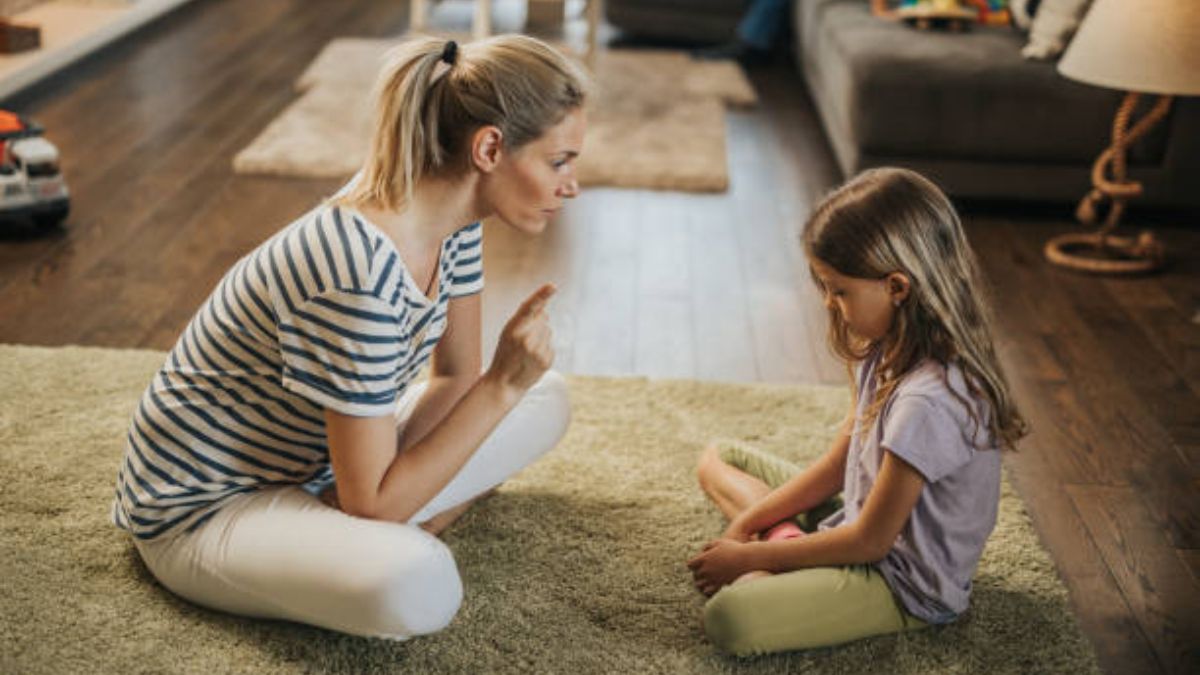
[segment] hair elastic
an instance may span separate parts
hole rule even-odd
[[[445,43],[441,57],[441,61],[451,66],[456,64],[458,53],[458,46],[457,42],[453,40],[450,40]]]

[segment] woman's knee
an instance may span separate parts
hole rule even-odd
[[[457,613],[463,598],[462,582],[450,550],[436,537],[428,536],[421,546],[414,548],[407,546],[380,561],[386,568],[373,583],[362,589],[366,594],[368,621],[373,627],[371,633],[382,636],[407,637],[437,632],[447,627]]]
[[[557,443],[565,434],[570,422],[571,408],[567,380],[557,371],[550,370],[545,373],[531,389],[527,397],[528,403],[538,407],[537,421],[542,427],[547,438],[551,440],[551,446]]]

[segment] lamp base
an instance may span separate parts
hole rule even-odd
[[[1044,249],[1044,255],[1052,263],[1068,269],[1096,274],[1117,275],[1141,274],[1155,271],[1163,265],[1165,258],[1165,247],[1150,231],[1144,231],[1137,238],[1113,236],[1096,233],[1077,233],[1060,235],[1049,240]]]
[[[1107,212],[1096,232],[1062,235],[1049,240],[1044,249],[1045,257],[1052,263],[1069,269],[1099,274],[1135,274],[1158,270],[1166,259],[1164,245],[1149,232],[1143,232],[1137,238],[1116,236],[1111,233],[1118,225],[1128,200],[1142,194],[1142,184],[1127,178],[1126,149],[1166,116],[1172,100],[1171,96],[1161,96],[1152,109],[1134,125],[1129,123],[1139,98],[1138,93],[1129,92],[1118,108],[1114,121],[1111,146],[1104,150],[1094,164],[1092,174],[1093,189],[1082,199],[1077,210],[1077,218],[1084,224],[1095,225],[1101,220],[1100,213],[1106,205]],[[1111,168],[1111,180],[1107,175]]]

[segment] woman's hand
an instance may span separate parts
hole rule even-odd
[[[731,583],[744,574],[756,569],[752,556],[752,544],[722,538],[707,543],[700,553],[687,562],[687,566],[692,571],[696,588],[706,596],[711,596],[723,587]]]
[[[486,375],[494,379],[506,388],[521,394],[538,381],[553,363],[554,355],[551,340],[551,331],[545,306],[557,289],[551,284],[545,284],[527,298],[508,321],[501,334],[492,363]]]

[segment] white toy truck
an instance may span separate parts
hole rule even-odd
[[[69,212],[69,193],[59,167],[59,154],[57,148],[42,136],[43,128],[11,112],[0,110],[0,219],[30,219],[39,227],[54,228],[64,221]]]

